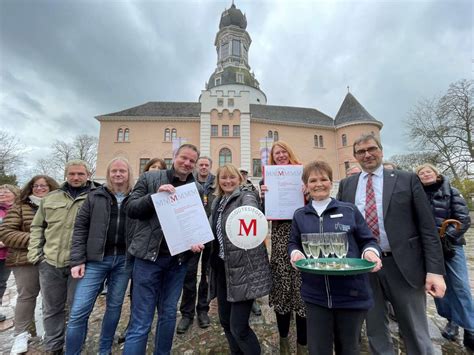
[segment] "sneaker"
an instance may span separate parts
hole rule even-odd
[[[197,315],[198,323],[200,328],[206,328],[210,326],[210,320],[208,315],[207,312],[198,312],[198,317]]]
[[[465,347],[469,350],[474,352],[474,332],[472,331],[464,330],[464,338],[463,343]]]
[[[28,342],[31,337],[30,333],[26,331],[15,336],[13,346],[12,346],[10,354],[12,355],[17,354],[21,354],[27,352],[28,348]]]
[[[183,334],[186,332],[193,322],[193,319],[188,318],[186,317],[182,317],[177,327],[177,331],[176,329],[177,334]]]
[[[458,335],[459,335],[459,328],[456,324],[449,320],[445,327],[441,333],[443,337],[451,341],[455,341],[456,340]]]
[[[5,314],[1,314],[0,312],[0,322],[7,320],[6,319],[6,315]]]

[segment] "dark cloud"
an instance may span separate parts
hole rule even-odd
[[[35,146],[33,157],[45,155],[51,142],[81,133],[98,134],[97,115],[121,110],[150,101],[196,101],[216,64],[215,38],[221,13],[232,1],[178,1],[2,0],[0,4],[0,111],[3,127],[18,134],[21,139]],[[405,151],[410,147],[403,133],[403,121],[418,99],[440,94],[454,81],[472,76],[472,4],[468,1],[308,1],[267,1],[257,2],[248,0],[235,3],[247,16],[249,33],[253,41],[250,50],[250,64],[271,104],[310,107],[316,108],[334,117],[347,92],[347,87],[374,117],[384,122],[382,136],[387,155]]]

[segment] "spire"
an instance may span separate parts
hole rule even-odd
[[[347,86],[348,92],[335,118],[334,122],[336,126],[353,122],[361,122],[359,121],[368,122],[372,122],[381,124],[381,122],[377,121],[358,101],[349,91],[349,86]]]

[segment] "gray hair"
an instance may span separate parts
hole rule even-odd
[[[83,160],[78,159],[74,159],[67,162],[65,166],[65,175],[66,177],[69,167],[74,166],[83,166],[86,170],[87,174],[90,175],[91,173],[90,167],[89,167],[88,163]]]

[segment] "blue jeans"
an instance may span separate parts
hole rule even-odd
[[[133,286],[132,301],[131,322],[127,333],[123,355],[145,355],[148,335],[153,321],[155,307],[158,313],[158,319],[156,328],[154,354],[159,355],[170,354],[172,345],[176,322],[177,303],[181,293],[187,269],[187,263],[179,263],[177,257],[161,256],[154,262],[136,258],[133,273]]]
[[[85,274],[83,278],[79,280],[75,293],[74,299],[67,327],[66,338],[66,354],[71,355],[81,354],[81,349],[87,334],[88,319],[94,307],[95,302],[105,280],[107,280],[108,291],[106,298],[106,309],[103,319],[99,347],[99,354],[110,354],[115,332],[120,318],[122,305],[132,270],[132,263],[128,261],[125,255],[120,255],[116,256],[105,256],[102,262],[90,262],[86,263]]]
[[[445,295],[442,299],[435,298],[435,302],[437,309],[439,315],[453,322],[463,328],[469,331],[474,331],[474,305],[471,292],[467,266],[463,246],[455,245],[455,256],[451,259],[445,261],[446,271],[445,279],[447,288]]]

